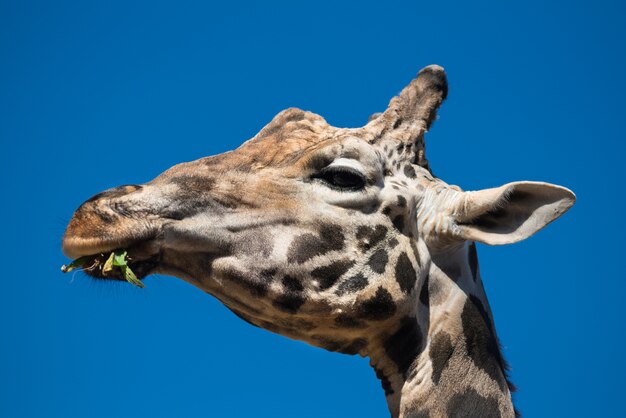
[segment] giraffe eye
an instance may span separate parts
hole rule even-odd
[[[333,189],[343,191],[355,191],[362,190],[365,186],[365,177],[358,171],[349,167],[330,166],[325,168],[318,173],[312,176],[313,179],[318,179],[324,183],[324,184]]]

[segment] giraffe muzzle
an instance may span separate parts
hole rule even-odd
[[[139,277],[144,277],[157,265],[160,251],[160,237],[164,222],[156,213],[159,200],[146,186],[129,185],[107,190],[87,200],[75,212],[67,227],[63,238],[62,247],[64,254],[70,258],[89,257],[89,265],[100,265],[99,261],[118,248],[127,250],[131,261],[130,265]],[[98,268],[84,270],[90,275],[96,277],[105,277]],[[123,279],[109,274],[105,278]]]

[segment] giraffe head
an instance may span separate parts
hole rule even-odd
[[[564,213],[573,204],[575,197],[568,189],[544,183],[518,182],[487,190],[465,192],[432,176],[425,154],[424,137],[448,91],[443,68],[429,65],[391,103],[386,111],[371,118],[365,126],[352,129],[331,127],[318,115],[296,109],[282,111],[252,139],[233,151],[174,166],[147,184],[122,186],[93,196],[78,208],[66,229],[62,249],[68,257],[104,254],[118,248],[128,249],[133,270],[142,278],[156,272],[180,277],[220,299],[234,314],[259,327],[335,351],[368,355],[385,344],[391,331],[405,326],[404,319],[421,313],[419,290],[427,275],[433,257],[473,240],[489,244],[505,244],[523,240]]]

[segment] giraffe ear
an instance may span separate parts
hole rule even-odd
[[[513,243],[526,239],[566,212],[574,203],[576,198],[573,192],[566,188],[559,186],[541,182],[513,182],[497,188],[468,192],[464,192],[453,219],[458,227],[459,234],[463,239],[476,241],[491,245],[500,245]]]

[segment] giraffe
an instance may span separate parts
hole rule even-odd
[[[95,261],[116,248],[128,249],[130,265],[140,279],[154,273],[176,276],[217,298],[237,316],[255,326],[332,351],[368,357],[384,391],[392,418],[461,416],[500,417],[516,416],[506,369],[478,266],[476,242],[492,245],[510,244],[527,238],[571,208],[576,196],[567,188],[540,182],[521,181],[486,190],[465,191],[434,176],[426,158],[424,138],[448,92],[446,74],[440,66],[426,66],[383,112],[372,116],[362,128],[336,128],[316,114],[292,108],[281,112],[255,136],[233,151],[173,166],[147,184],[119,186],[88,199],[75,212],[65,231],[61,248],[68,257],[92,256]],[[122,280],[118,272],[87,271],[94,278]]]

